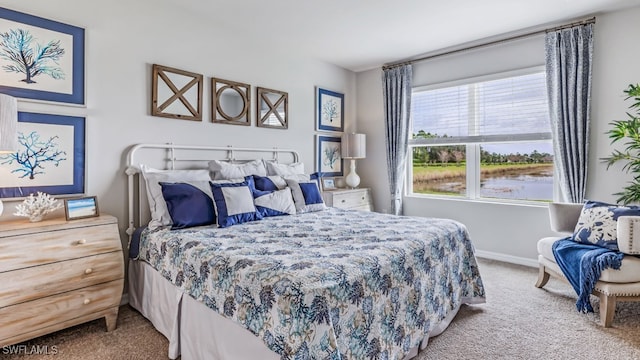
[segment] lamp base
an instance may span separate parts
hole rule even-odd
[[[360,178],[357,174],[355,170],[356,168],[355,163],[355,159],[350,159],[351,163],[350,164],[350,170],[349,174],[345,177],[345,182],[347,186],[353,188],[357,188],[360,182]]]

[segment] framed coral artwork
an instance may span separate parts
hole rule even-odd
[[[318,87],[316,90],[316,130],[321,131],[333,131],[342,132],[344,129],[344,94]]]
[[[84,36],[84,29],[74,26],[3,8],[0,8],[0,93],[4,93],[18,98],[84,105],[85,101]]]
[[[341,137],[337,136],[332,136],[316,135],[316,156],[317,160],[316,171],[320,172],[324,178],[324,176],[343,176],[343,162],[341,154]]]
[[[12,153],[0,154],[0,198],[19,198],[28,196],[39,191],[53,195],[75,195],[84,194],[85,188],[85,118],[73,116],[55,115],[24,112],[18,112],[18,150]]]

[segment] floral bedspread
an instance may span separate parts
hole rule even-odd
[[[409,349],[419,345],[424,336],[444,317],[464,301],[483,302],[485,293],[468,233],[463,225],[452,220],[398,216],[330,208],[325,211],[269,218],[226,228],[202,227],[180,230],[160,229],[142,233],[139,259],[147,262],[183,291],[224,316],[234,320],[262,339],[268,347],[286,359],[402,359]]]

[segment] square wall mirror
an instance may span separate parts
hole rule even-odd
[[[256,117],[258,127],[262,127],[280,129],[288,129],[288,93],[276,90],[259,87],[257,89],[257,104],[258,102]]]

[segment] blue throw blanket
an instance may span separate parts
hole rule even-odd
[[[576,303],[577,310],[584,313],[593,311],[589,298],[600,276],[602,271],[608,268],[619,269],[624,255],[623,253],[604,248],[599,246],[580,243],[573,241],[571,237],[556,241],[553,245],[552,250],[557,263],[568,280],[578,295],[578,299]]]

